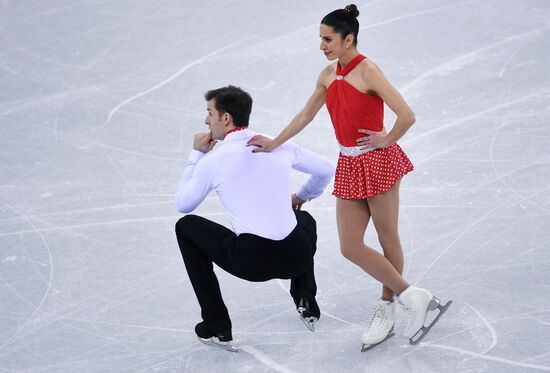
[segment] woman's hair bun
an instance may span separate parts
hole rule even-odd
[[[357,18],[359,15],[359,10],[358,10],[356,5],[354,4],[349,4],[351,5],[347,5],[344,9],[346,11],[352,16]]]

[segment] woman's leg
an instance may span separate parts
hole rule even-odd
[[[390,262],[400,275],[403,273],[404,261],[403,252],[398,232],[399,196],[399,190],[400,180],[398,180],[394,186],[389,190],[367,200],[375,228],[377,232],[379,242],[383,250],[385,256]],[[382,299],[387,300],[392,300],[395,292],[386,286],[383,286]]]
[[[399,272],[387,258],[364,244],[364,235],[371,215],[371,211],[369,205],[366,200],[354,200],[337,198],[336,210],[337,214],[337,223],[339,235],[341,251],[344,256],[351,261],[356,264],[395,293],[398,294],[409,286],[401,276]]]

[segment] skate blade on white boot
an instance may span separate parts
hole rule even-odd
[[[422,326],[419,331],[414,334],[409,340],[411,345],[416,345],[424,338],[439,319],[447,310],[452,303],[452,301],[448,301],[445,305],[441,305],[440,301],[437,297],[433,297],[428,306],[428,311],[434,311],[438,310],[439,311],[437,315],[427,326],[423,325]]]
[[[393,336],[395,335],[393,326],[392,328],[386,337],[381,341],[377,343],[371,344],[362,344],[361,352],[365,352],[379,345],[387,340]]]
[[[200,342],[212,347],[217,348],[231,352],[238,352],[239,350],[235,347],[233,346],[231,342],[227,342],[221,341],[216,337],[206,338],[207,339],[203,338],[197,336]]]
[[[298,310],[299,316],[301,320],[304,324],[311,332],[315,332],[315,324],[318,320],[317,318],[312,316],[310,317],[305,317],[304,318],[303,313],[306,309],[304,307],[300,307],[296,309]]]

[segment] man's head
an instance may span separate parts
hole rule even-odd
[[[237,127],[247,127],[252,107],[252,99],[250,95],[239,87],[229,86],[208,91],[205,95],[207,103],[207,109],[208,113],[205,119],[205,123],[209,126],[214,140],[223,140],[228,131]]]

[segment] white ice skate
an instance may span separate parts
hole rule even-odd
[[[373,315],[368,327],[361,339],[363,344],[360,352],[364,352],[372,348],[388,339],[394,335],[393,330],[395,322],[395,302],[379,300],[375,306]]]
[[[225,342],[226,341],[221,341],[216,337],[206,338],[202,338],[198,336],[197,337],[200,342],[201,342],[209,346],[222,349],[231,352],[238,352],[238,348],[234,347],[231,341]]]
[[[410,286],[398,296],[399,302],[404,306],[406,310],[410,312],[409,317],[409,321],[405,330],[404,334],[412,345],[419,343],[427,334],[440,317],[448,308],[453,301],[449,301],[443,306],[439,299],[435,297],[426,289]],[[424,325],[427,319],[428,311],[435,311],[439,311],[435,318],[427,325]]]

